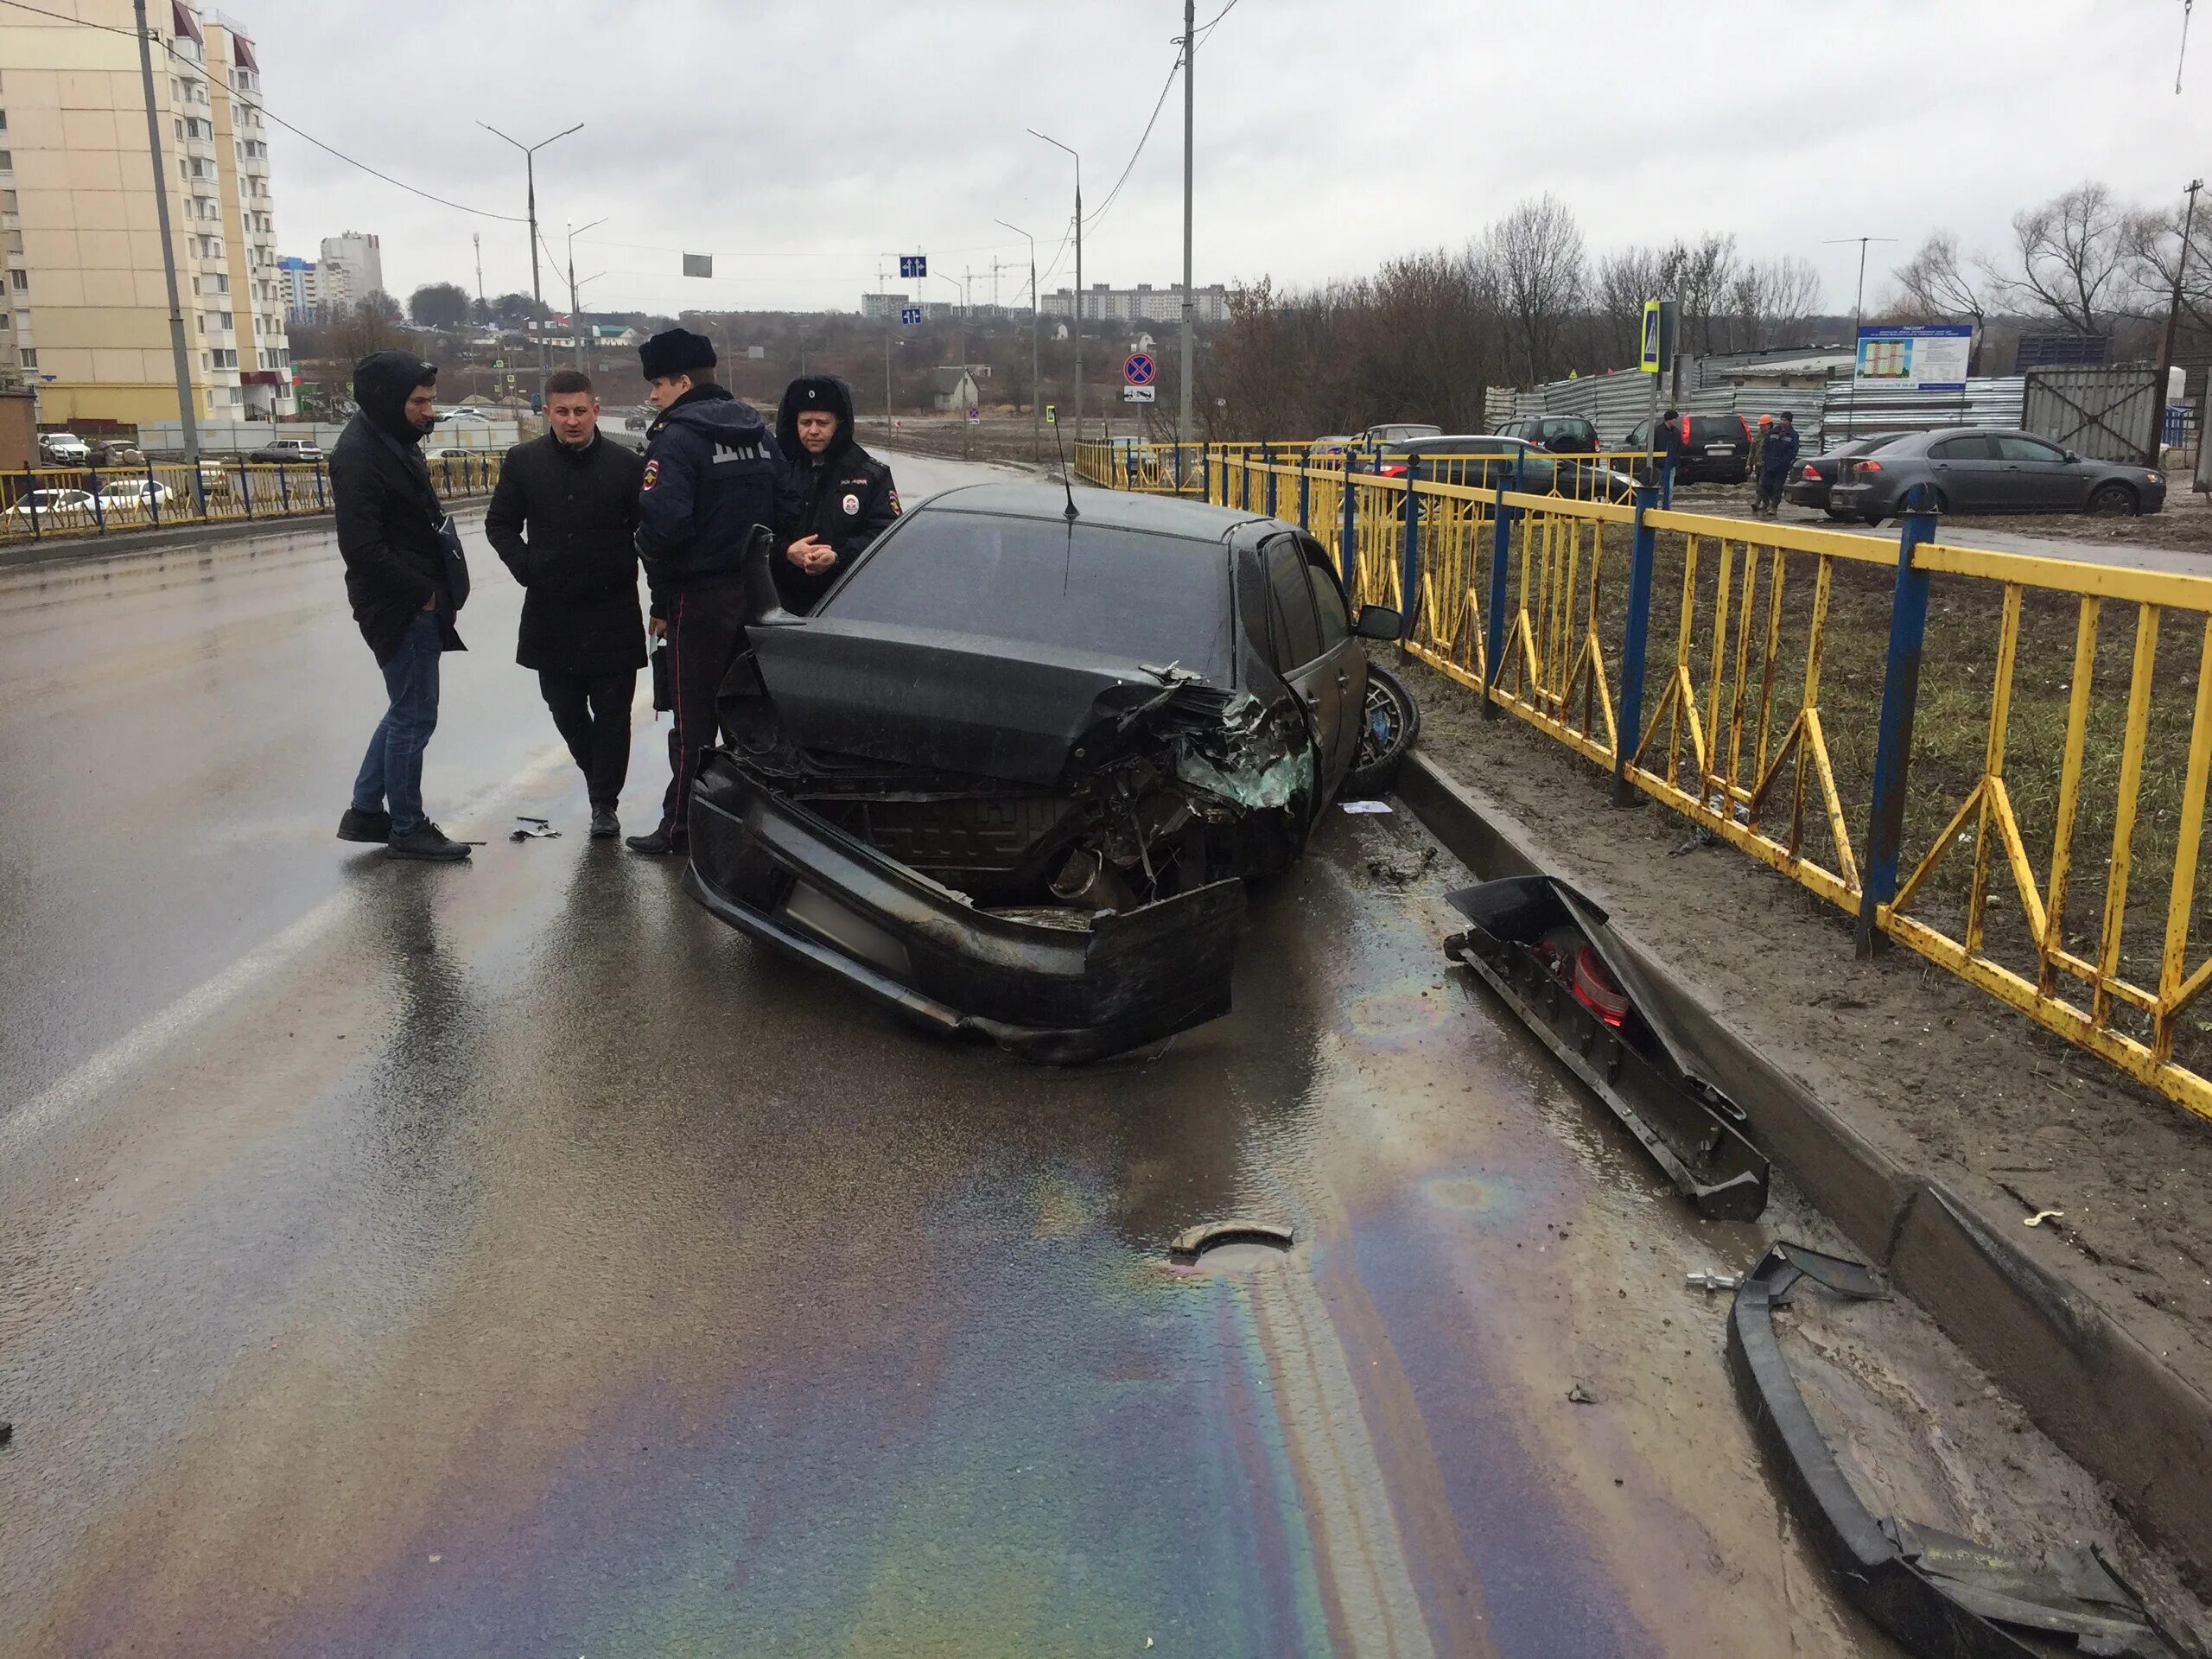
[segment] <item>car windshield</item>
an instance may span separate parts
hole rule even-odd
[[[825,602],[820,613],[841,622],[877,623],[976,634],[1023,644],[1082,650],[1154,665],[1173,662],[1226,684],[1230,640],[1226,555],[1220,543],[1086,524],[941,510],[918,512],[905,520]]]

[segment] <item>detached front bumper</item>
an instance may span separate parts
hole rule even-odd
[[[1122,913],[1102,912],[1085,927],[1063,927],[993,914],[769,790],[720,753],[704,765],[691,798],[687,891],[713,914],[758,940],[831,970],[876,999],[939,1031],[982,1033],[1022,1058],[1056,1065],[1090,1061],[1165,1037],[1226,1013],[1243,906],[1243,883],[1227,880]]]

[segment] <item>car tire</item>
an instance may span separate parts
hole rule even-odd
[[[2139,501],[2134,493],[2123,484],[2108,483],[2099,487],[2090,495],[2084,509],[2088,514],[2104,516],[2138,516],[2140,512]]]
[[[1879,528],[1886,515],[1878,512],[1868,512],[1860,515],[1866,525],[1872,528]]]
[[[1827,507],[1823,510],[1827,517],[1832,520],[1840,522],[1847,522],[1853,516],[1849,512],[1831,507]]]
[[[1394,675],[1370,661],[1367,671],[1367,686],[1362,711],[1360,740],[1351,770],[1347,773],[1339,794],[1345,798],[1369,798],[1387,793],[1394,785],[1399,768],[1420,733],[1420,709],[1409,690]]]

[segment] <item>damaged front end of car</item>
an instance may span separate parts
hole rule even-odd
[[[841,630],[827,617],[802,624],[768,607],[725,682],[721,712],[729,743],[707,759],[691,800],[690,892],[715,915],[756,938],[836,972],[868,993],[933,1028],[984,1033],[1021,1057],[1052,1063],[1085,1062],[1165,1037],[1226,1013],[1246,877],[1282,868],[1298,854],[1313,817],[1317,760],[1299,708],[1220,686],[1174,664],[1123,664],[982,640],[899,638],[897,630]]]

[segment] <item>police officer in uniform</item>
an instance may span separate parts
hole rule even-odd
[[[836,376],[813,375],[793,379],[780,399],[777,428],[779,443],[798,473],[802,501],[798,535],[775,568],[779,592],[786,610],[808,613],[851,561],[897,519],[902,511],[889,467],[863,449],[854,438],[854,408],[850,388]]]
[[[661,412],[648,429],[636,542],[651,594],[651,632],[669,640],[674,721],[670,740],[671,777],[657,830],[626,840],[631,850],[651,855],[686,851],[688,798],[702,752],[716,741],[715,696],[723,675],[740,647],[742,633],[741,552],[757,525],[768,527],[780,552],[797,528],[800,502],[792,471],[758,412],[715,383],[716,354],[706,337],[677,327],[652,336],[639,349],[650,399]]]

